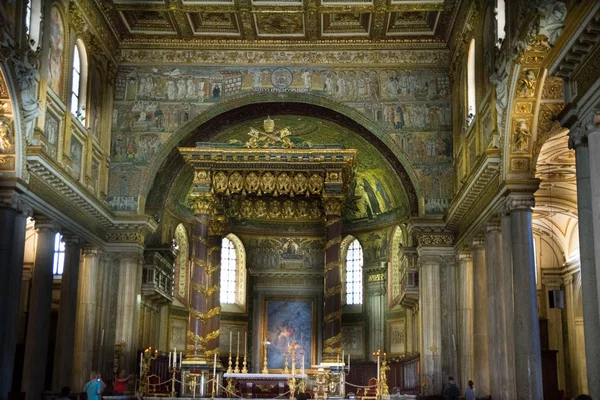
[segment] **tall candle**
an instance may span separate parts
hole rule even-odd
[[[230,344],[229,352],[231,355],[232,349],[232,331],[230,331]]]
[[[171,358],[172,360],[172,352],[169,352],[169,359],[168,364],[169,366],[172,365]]]
[[[247,330],[245,333],[244,349],[244,355],[248,354],[247,353]]]
[[[348,370],[350,370],[350,354],[348,354]]]
[[[182,358],[182,351],[180,351],[179,363],[179,367],[181,368]]]
[[[215,352],[214,356],[213,367],[213,380],[214,378],[216,382],[216,365],[217,355]]]
[[[345,354],[343,349],[342,351],[342,363],[344,363],[345,359]]]
[[[175,350],[174,355],[173,362],[172,366],[175,367],[176,367],[177,363],[177,353]]]
[[[239,356],[240,344],[240,333],[238,330],[237,335],[237,353]]]
[[[377,379],[379,382],[380,376],[380,357],[378,353],[377,358]]]
[[[305,361],[304,354],[302,354],[302,374],[304,374],[304,369]]]
[[[143,358],[143,353],[144,352],[140,353],[140,376],[142,372]]]

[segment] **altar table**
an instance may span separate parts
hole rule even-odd
[[[226,373],[222,376],[226,379],[233,379],[235,388],[243,398],[272,398],[284,395],[289,390],[288,381],[292,376],[292,374],[271,374],[249,373],[245,374],[237,373]],[[295,380],[306,380],[307,374],[294,374]]]

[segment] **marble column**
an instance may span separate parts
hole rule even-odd
[[[458,305],[457,309],[458,319],[458,338],[459,366],[460,370],[458,379],[461,388],[466,388],[469,380],[474,379],[473,331],[473,310],[474,306],[473,287],[473,267],[472,252],[469,250],[464,250],[459,253],[458,282]]]
[[[207,295],[209,274],[208,257],[208,232],[209,216],[214,212],[214,201],[211,196],[197,198],[194,203],[194,220],[192,236],[192,267],[190,279],[190,310],[187,335],[186,336],[186,363],[192,363],[206,364],[208,360],[206,356],[206,336],[208,332],[207,318],[213,315],[220,315],[220,308],[208,309]]]
[[[322,361],[328,363],[334,363],[342,356],[341,351],[341,310],[342,306],[341,257],[341,242],[342,220],[341,215],[342,199],[334,197],[323,198],[323,203],[326,217],[325,226],[325,234],[326,238],[325,251],[324,291],[324,318],[323,341],[323,354]]]
[[[502,214],[501,221],[503,266],[503,279],[502,288],[504,295],[505,306],[503,308],[503,324],[502,329],[505,340],[502,344],[507,369],[506,376],[506,380],[503,384],[504,390],[507,398],[512,399],[516,398],[515,355],[513,326],[514,322],[513,278],[512,249],[510,214],[505,209]]]
[[[80,266],[78,296],[77,297],[77,310],[74,328],[75,334],[75,345],[73,349],[73,371],[72,388],[78,388],[83,387],[90,378],[91,372],[97,369],[93,364],[95,346],[98,340],[96,333],[96,325],[98,313],[97,291],[99,284],[99,251],[96,247],[89,245],[85,245],[82,252],[83,256]]]
[[[31,211],[25,209],[20,199],[12,193],[3,198],[0,207],[0,221],[2,221],[0,232],[0,271],[2,271],[2,278],[0,282],[2,297],[0,305],[0,360],[0,400],[5,400],[12,387],[12,383],[17,335],[17,324],[20,301],[23,264],[26,224],[27,216]]]
[[[221,249],[223,237],[224,219],[220,216],[214,216],[209,223],[208,240],[208,262],[209,266],[207,271],[208,275],[208,290],[206,294],[208,307],[209,310],[220,308],[220,284],[221,262]],[[215,353],[219,355],[220,318],[220,314],[215,314],[207,319],[206,352],[206,356],[210,359]],[[242,369],[242,360],[241,358],[239,368]],[[243,347],[243,338],[241,338],[242,344]]]
[[[121,367],[128,371],[137,371],[138,334],[139,326],[139,319],[141,296],[141,278],[143,254],[142,248],[138,251],[128,248],[129,252],[120,252],[118,260],[119,264],[118,271],[119,277],[116,316],[115,343],[123,343],[122,352]]]
[[[504,324],[503,315],[503,310],[505,306],[503,291],[504,270],[501,227],[500,221],[495,219],[488,222],[485,237],[485,256],[487,276],[487,295],[488,307],[487,312],[489,369],[490,373],[490,395],[495,399],[507,400],[504,385],[508,371],[503,346],[505,339],[503,328]]]
[[[588,379],[589,395],[593,398],[600,398],[600,379],[596,379],[600,368],[600,306],[599,302],[600,280],[600,201],[600,173],[600,127],[593,125],[589,127],[580,126],[569,130],[569,146],[575,149],[576,161],[576,167],[580,260],[582,278],[584,327],[585,333],[585,349]]]
[[[511,224],[512,244],[514,303],[515,310],[514,319],[515,355],[515,367],[517,386],[517,400],[534,399],[543,399],[540,335],[539,327],[536,284],[535,279],[535,268],[531,214],[534,203],[533,195],[527,194],[509,196],[507,204],[510,211]]]
[[[488,310],[487,291],[487,273],[484,240],[483,236],[478,236],[473,241],[472,246],[473,268],[473,278],[474,286],[473,290],[474,302],[473,342],[474,350],[474,376],[473,380],[478,391],[479,396],[490,395],[490,373],[489,369],[488,336],[488,325],[487,314]]]
[[[65,243],[65,252],[64,267],[61,282],[61,288],[56,337],[53,373],[53,380],[52,391],[59,392],[63,386],[70,386],[72,382],[73,362],[73,351],[75,343],[75,334],[74,323],[77,313],[77,303],[80,262],[81,242],[80,238],[76,235],[70,234],[66,234],[62,236]]]
[[[586,352],[584,334],[585,327],[584,318],[576,317],[574,323],[575,321],[575,329],[577,353],[578,357],[576,359],[577,364],[577,368],[579,372],[578,381],[578,385],[580,389],[581,393],[589,393],[589,388],[590,384],[589,380],[589,376],[587,373],[588,364],[585,359],[590,356],[586,354]]]
[[[419,281],[420,288],[419,293],[420,299],[422,339],[421,344],[421,372],[426,378],[424,379],[431,381],[431,385],[427,392],[431,394],[441,393],[442,389],[443,379],[441,368],[442,340],[440,271],[441,257],[419,249],[419,262],[420,266]]]
[[[26,400],[38,400],[42,395],[44,389],[46,370],[51,311],[53,276],[53,262],[55,235],[59,229],[56,224],[44,218],[36,218],[35,227],[37,231],[37,243],[30,301],[27,329],[22,386],[22,391],[26,393]]]

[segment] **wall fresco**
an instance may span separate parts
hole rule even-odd
[[[435,179],[452,175],[452,157],[449,85],[448,72],[442,69],[425,68],[415,69],[360,69],[317,67],[270,67],[266,66],[230,67],[146,67],[121,67],[117,77],[112,124],[111,169],[113,183],[118,169],[125,165],[137,166],[143,169],[154,160],[164,142],[182,125],[220,101],[252,92],[282,93],[287,92],[307,93],[331,98],[360,112],[376,123],[390,136],[394,151],[404,152],[415,168],[419,179],[420,189],[425,198],[426,210],[432,213],[444,212],[452,195],[452,186],[440,188]],[[362,215],[376,214],[378,208],[387,207],[386,191],[371,183],[357,182],[357,191],[365,200],[357,212]],[[135,196],[134,185],[130,185],[127,193],[120,192],[119,185],[111,184],[110,195]],[[140,179],[140,174],[127,176],[130,181]],[[323,143],[333,143],[330,138]]]
[[[48,85],[56,94],[60,96],[63,85],[63,73],[64,51],[64,27],[62,18],[57,8],[53,7],[51,12],[50,25],[50,42],[48,80]]]

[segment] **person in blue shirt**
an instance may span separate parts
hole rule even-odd
[[[85,385],[84,390],[86,392],[88,400],[99,400],[102,393],[102,383],[99,374],[96,374],[92,380],[91,380]]]

